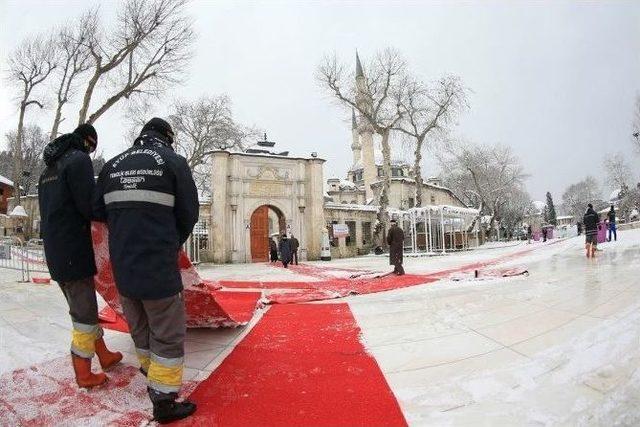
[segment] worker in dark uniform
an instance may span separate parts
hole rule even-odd
[[[187,417],[195,412],[196,405],[188,401],[177,402],[178,392],[181,387],[184,361],[184,340],[186,332],[185,308],[182,293],[183,288],[178,263],[178,252],[191,233],[197,221],[199,207],[197,191],[191,172],[185,158],[175,153],[172,147],[173,133],[170,125],[162,119],[152,118],[144,127],[132,147],[106,163],[98,178],[94,211],[97,219],[107,222],[109,233],[109,249],[115,280],[142,371],[148,378],[148,392],[153,405],[154,420],[162,423]]]
[[[103,341],[103,332],[99,324],[94,279],[96,272],[90,225],[92,214],[91,204],[95,185],[93,168],[89,153],[95,151],[98,139],[96,131],[91,124],[82,124],[72,133],[60,136],[46,146],[44,150],[44,159],[46,167],[39,180],[39,204],[41,220],[41,235],[44,241],[45,256],[51,277],[57,281],[68,303],[73,326],[71,349],[72,362],[78,386],[88,388],[103,384],[108,379],[104,373],[93,374],[91,370],[91,359],[97,353],[102,370],[106,370],[122,360],[122,353],[110,352]]]
[[[391,219],[391,226],[388,232],[387,239],[387,243],[389,247],[390,265],[394,265],[394,273],[398,275],[404,275],[405,273],[403,265],[404,231],[398,226],[396,219]]]

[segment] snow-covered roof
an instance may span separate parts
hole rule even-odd
[[[426,206],[411,208],[407,211],[411,212],[414,211],[414,212],[421,213],[429,211],[434,212],[438,212],[442,211],[444,214],[467,215],[471,215],[475,216],[478,215],[479,211],[478,209],[462,207],[447,205],[430,205]]]
[[[0,175],[0,184],[4,184],[13,187],[14,184],[13,181],[2,175]]]
[[[357,211],[372,212],[376,212],[379,210],[379,206],[373,205],[350,204],[330,202],[325,202],[325,208],[329,209],[342,210]]]
[[[613,191],[612,191],[609,197],[609,199],[611,202],[616,201],[620,199],[620,194],[622,191],[621,189],[617,189]]]
[[[345,179],[341,179],[339,183],[339,186],[342,191],[342,189],[346,189],[357,190],[358,189],[357,185],[351,181]]]

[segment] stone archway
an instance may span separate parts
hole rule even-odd
[[[250,225],[250,240],[251,258],[252,262],[265,262],[269,260],[269,240],[274,233],[281,235],[286,232],[286,222],[285,217],[281,210],[274,206],[270,205],[262,205],[255,209],[251,216]]]

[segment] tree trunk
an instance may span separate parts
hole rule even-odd
[[[98,81],[101,75],[101,72],[99,68],[96,68],[95,72],[89,81],[83,98],[83,102],[79,114],[78,125],[85,123],[87,116],[93,92]]]
[[[388,195],[389,195],[391,179],[391,153],[389,143],[389,129],[385,129],[381,132],[382,140],[381,144],[383,159],[383,183],[379,201],[380,205],[377,217],[378,220],[381,225],[378,236],[377,236],[380,246],[386,247],[385,231],[389,229],[389,216],[387,210],[389,203]]]
[[[22,151],[24,127],[24,119],[26,108],[25,101],[22,101],[20,108],[19,121],[16,136],[16,145],[14,149],[14,174],[13,172],[14,187],[15,207],[21,204],[21,192],[20,190],[22,178],[22,171],[23,167],[22,162]]]
[[[422,149],[424,138],[418,138],[416,142],[415,158],[414,162],[415,184],[415,207],[421,207],[422,205],[423,181],[421,169]]]
[[[63,104],[62,103],[58,103],[56,110],[52,127],[50,134],[50,140],[52,140],[56,138],[58,134],[59,125],[61,121],[61,117]]]

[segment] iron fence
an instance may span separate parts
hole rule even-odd
[[[19,271],[21,272],[21,280],[24,282],[31,280],[31,273],[48,273],[48,270],[44,253],[44,249],[40,240],[29,241],[25,244],[19,238],[13,237],[7,237],[0,239],[0,268],[4,268]]]

